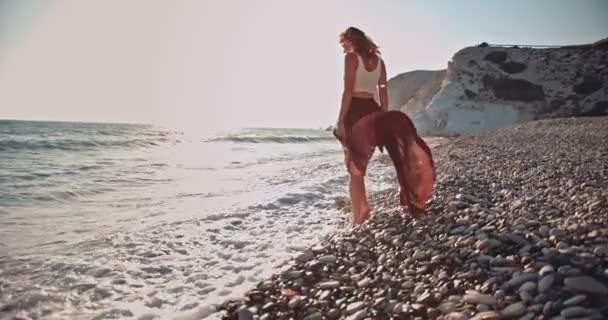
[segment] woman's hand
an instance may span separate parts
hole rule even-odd
[[[336,127],[336,133],[340,138],[344,139],[346,134],[344,124],[342,122],[338,122],[338,123]]]

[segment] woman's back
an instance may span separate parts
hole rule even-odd
[[[379,56],[375,55],[370,56],[367,60],[360,56],[362,55],[357,54],[358,60],[358,65],[356,71],[354,89],[355,92],[364,92],[368,93],[375,94],[378,83],[380,79],[381,71],[381,60]]]

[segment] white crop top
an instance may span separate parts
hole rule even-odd
[[[366,92],[370,93],[375,94],[377,93],[376,89],[380,78],[381,65],[382,61],[380,57],[378,57],[377,65],[374,70],[370,71],[366,71],[364,62],[361,56],[357,54],[358,60],[358,66],[356,70],[356,75],[354,87],[354,92]]]

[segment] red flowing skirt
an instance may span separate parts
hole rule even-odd
[[[374,99],[353,98],[350,108],[344,119],[345,137],[338,137],[334,131],[336,138],[351,152],[351,162],[365,175],[368,163],[376,147],[385,147],[395,167],[400,188],[400,204],[408,207],[411,213],[418,214],[424,212],[427,202],[432,195],[435,179],[435,168],[430,148],[418,134],[410,118],[405,114],[399,111],[393,111],[383,112]]]

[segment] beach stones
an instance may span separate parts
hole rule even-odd
[[[585,119],[584,126],[572,128],[568,126],[538,123],[531,127],[523,124],[519,131],[506,130],[500,134],[488,134],[480,137],[460,137],[435,154],[442,176],[437,179],[437,191],[426,215],[414,218],[391,204],[398,195],[394,190],[374,194],[372,205],[382,208],[364,225],[339,231],[338,235],[315,246],[289,269],[273,279],[271,286],[255,289],[263,295],[243,302],[249,307],[256,307],[257,317],[267,314],[278,319],[282,316],[302,319],[308,316],[329,319],[471,319],[480,320],[503,319],[608,319],[608,268],[605,263],[608,245],[608,220],[601,214],[608,192],[601,187],[608,184],[608,174],[604,174],[608,150],[601,141],[608,141],[608,123],[600,125]],[[559,147],[548,138],[548,134],[561,139]],[[288,296],[281,293],[285,287],[296,293]],[[265,305],[273,306],[263,311]]]
[[[565,309],[563,309],[560,313],[561,316],[567,319],[570,318],[575,318],[585,316],[589,314],[591,312],[586,308],[575,306],[573,307],[569,307]]]
[[[325,255],[327,256],[322,256],[318,258],[318,260],[320,263],[329,264],[334,264],[338,261],[337,260],[336,256],[332,255]]]
[[[538,279],[538,275],[534,273],[525,273],[517,276],[515,276],[510,280],[508,281],[507,285],[513,287],[518,287],[524,283],[530,281],[535,281]]]
[[[557,238],[558,238],[562,237],[566,235],[566,233],[565,231],[558,228],[553,228],[549,231],[549,235],[553,236]]]
[[[427,257],[427,253],[422,250],[416,250],[412,257],[415,260],[421,260]]]
[[[466,229],[466,227],[464,226],[459,226],[450,230],[449,234],[452,235],[457,235],[463,233]]]
[[[355,302],[350,304],[349,304],[344,312],[344,314],[349,315],[353,314],[365,308],[365,303],[363,302]]]
[[[326,315],[328,319],[337,319],[341,314],[341,310],[336,308],[333,308],[328,311]]]
[[[320,312],[314,312],[304,317],[303,320],[323,320],[323,314]]]
[[[288,308],[293,309],[297,307],[302,301],[303,300],[299,297],[301,296],[296,296],[289,300],[288,307]]]
[[[371,281],[369,278],[365,278],[361,280],[357,283],[357,285],[358,287],[363,288],[368,287],[370,285]]]
[[[469,318],[466,314],[459,312],[452,312],[445,316],[445,319],[448,320],[469,320]]]
[[[490,250],[501,246],[501,242],[497,240],[493,239],[485,239],[480,241],[476,244],[476,248],[479,250]]]
[[[591,294],[595,294],[608,295],[608,288],[602,283],[596,280],[591,277],[585,276],[578,277],[572,277],[564,279],[564,285],[569,288],[577,291]]]
[[[501,319],[502,316],[501,313],[494,311],[484,311],[475,315],[471,320],[496,320]]]
[[[314,257],[314,252],[313,254],[312,250],[305,250],[296,257],[295,260],[299,263],[305,263],[313,259]]]
[[[550,289],[554,281],[555,277],[553,274],[550,274],[545,276],[539,281],[538,286],[538,291],[541,293],[543,293]]]
[[[538,274],[542,277],[551,273],[555,272],[553,266],[549,265],[545,265],[539,270]]]
[[[358,311],[354,314],[346,318],[348,320],[363,320],[368,314],[367,310],[362,310]]]
[[[495,297],[489,295],[477,294],[468,294],[463,297],[462,301],[467,303],[476,304],[495,305],[496,301]]]
[[[338,281],[328,281],[320,283],[318,287],[321,289],[334,289],[340,287],[340,282]]]
[[[579,294],[568,299],[563,302],[563,305],[567,307],[577,305],[586,300],[586,296],[581,294]]]
[[[503,318],[510,319],[519,317],[525,314],[526,312],[526,308],[525,304],[521,303],[515,303],[508,306],[501,311],[501,315]]]

